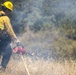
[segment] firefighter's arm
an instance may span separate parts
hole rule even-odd
[[[6,27],[6,29],[11,38],[16,42],[20,42],[19,41],[17,38],[16,34],[15,34],[11,24],[9,19],[8,19],[5,25]]]

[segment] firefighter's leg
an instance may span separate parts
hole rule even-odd
[[[0,65],[1,63],[1,59],[2,61],[1,56],[1,49],[0,52]]]
[[[10,59],[12,53],[12,49],[9,43],[7,46],[3,51],[3,56],[2,60],[1,65],[3,68],[7,68],[6,67]]]

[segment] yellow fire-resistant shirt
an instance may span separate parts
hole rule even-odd
[[[17,38],[16,35],[13,30],[11,25],[10,20],[8,16],[1,16],[0,19],[0,27],[3,28],[4,28],[5,25],[5,27],[7,32],[11,37],[12,39],[16,39]],[[0,11],[0,14],[6,14],[2,11]],[[0,28],[0,30],[1,30],[1,29]]]

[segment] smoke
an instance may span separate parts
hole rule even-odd
[[[40,26],[38,27],[37,27],[38,29],[41,25],[46,25],[46,27],[50,25],[58,26],[56,25],[58,24],[65,19],[69,18],[67,19],[74,19],[75,21],[76,17],[76,4],[75,0],[33,0],[29,1],[31,0],[27,1],[27,2],[25,1],[22,3],[16,6],[16,8],[14,10],[14,15],[16,15],[12,17],[16,18],[12,20],[14,20],[13,23],[13,24],[17,26],[18,29],[19,25],[21,26],[23,22],[26,22],[28,26],[33,26],[31,27],[35,26]],[[42,49],[41,56],[42,54],[42,52],[44,52],[43,54],[46,53],[49,55],[51,55],[47,53],[51,53],[47,51],[51,51],[49,50],[47,50],[45,47],[45,51],[42,50],[44,49]],[[34,46],[36,47],[34,50],[39,51],[42,47],[42,43],[41,41],[41,46],[40,44],[41,48],[39,50],[38,48],[40,47],[37,48],[38,45]],[[50,41],[50,38],[54,38],[54,36],[51,36],[49,39]],[[52,52],[53,49],[54,50],[52,47],[50,48]],[[58,35],[57,36],[54,32],[55,36],[56,38]],[[44,56],[44,57],[48,57],[46,56],[48,55]],[[43,42],[45,40],[44,38]],[[35,45],[37,43],[36,41]],[[34,39],[37,40],[39,39]],[[18,27],[17,25],[18,23]],[[49,38],[45,38],[47,39]],[[52,43],[51,41],[50,43]],[[40,56],[39,54],[38,56]],[[55,39],[54,40],[55,42]],[[44,46],[44,43],[43,44]],[[36,27],[35,28],[36,29]]]
[[[23,1],[21,4],[15,5],[15,8],[13,14],[14,14],[13,19],[14,20],[13,23],[15,25],[23,23],[21,22],[26,22],[28,26],[29,25],[32,25],[37,24],[35,22],[39,23],[37,21],[41,20],[43,24],[44,23],[48,23],[54,25],[55,25],[55,23],[64,19],[64,18],[75,19],[76,19],[75,15],[76,17],[76,1],[74,0],[30,0],[32,1],[28,0],[30,1]],[[15,20],[14,18],[15,16]]]
[[[34,0],[30,1],[29,3],[29,0],[26,4],[25,2],[22,3],[20,8],[15,7],[17,8],[15,10],[14,8],[14,13],[16,16],[17,22],[20,23],[21,23],[22,20],[27,21],[28,21],[28,24],[32,24],[34,22],[39,18],[41,18],[41,14],[40,16],[41,12],[40,8],[42,7],[42,1],[44,0],[39,0],[37,1]],[[19,11],[19,9],[20,9],[20,10]]]
[[[76,14],[76,1],[74,0],[63,0],[59,1],[56,5],[54,10],[55,10],[57,14],[59,13],[63,13],[61,12],[65,13],[66,16],[71,17],[73,16],[73,18]]]

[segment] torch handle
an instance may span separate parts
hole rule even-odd
[[[26,70],[28,75],[30,75],[29,71],[26,64],[22,55],[21,54],[21,58],[24,64],[25,67],[25,71]]]

